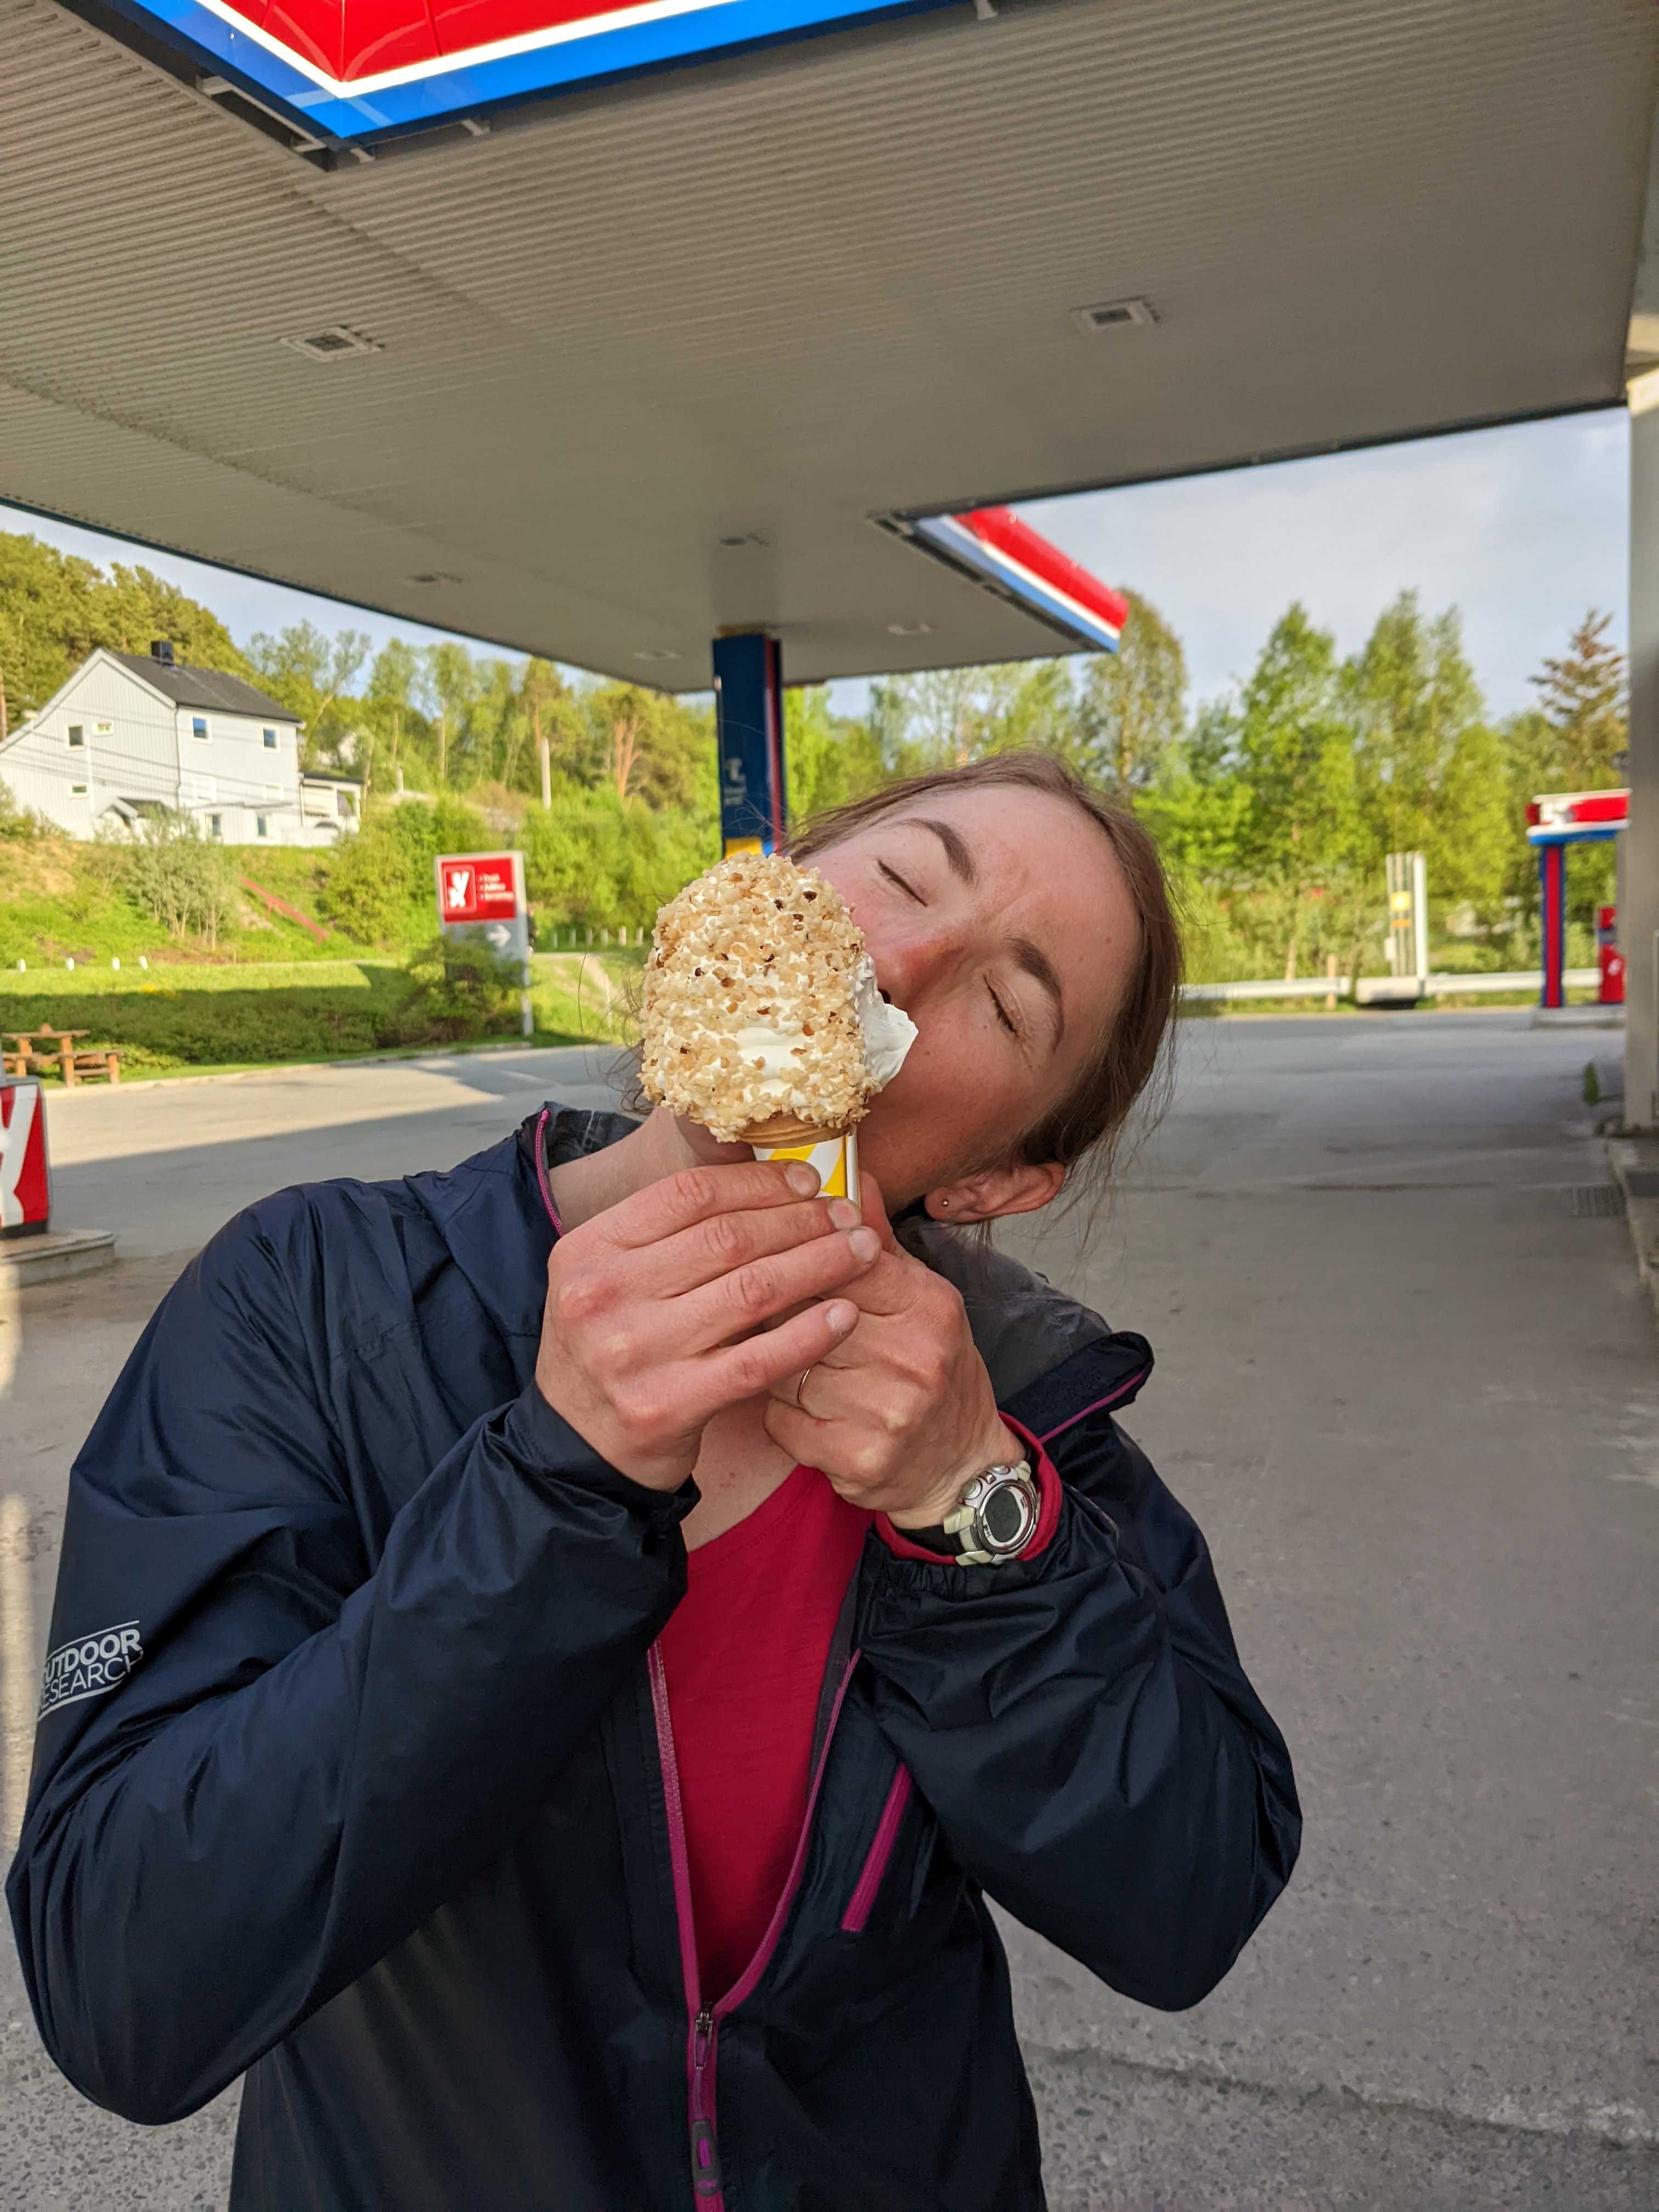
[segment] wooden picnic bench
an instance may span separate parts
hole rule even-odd
[[[92,1033],[87,1030],[58,1030],[47,1025],[37,1030],[20,1032],[0,1032],[0,1063],[6,1073],[21,1077],[58,1069],[67,1086],[73,1087],[80,1079],[102,1077],[112,1085],[119,1084],[121,1048],[83,1046],[78,1042]]]

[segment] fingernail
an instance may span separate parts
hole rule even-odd
[[[828,1209],[830,1223],[836,1230],[854,1230],[860,1226],[862,1218],[859,1208],[846,1198],[837,1198],[830,1201]]]
[[[819,1188],[819,1177],[816,1170],[805,1162],[793,1162],[787,1166],[786,1171],[787,1180],[792,1189],[803,1197],[813,1195]]]
[[[847,1334],[853,1328],[857,1317],[857,1310],[848,1303],[833,1303],[825,1309],[825,1316],[830,1327],[838,1334]]]
[[[866,1264],[874,1261],[881,1250],[880,1241],[874,1230],[861,1225],[851,1232],[848,1241],[854,1255]]]

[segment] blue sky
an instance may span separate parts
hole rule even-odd
[[[1156,605],[1184,641],[1195,697],[1210,696],[1247,672],[1270,627],[1295,598],[1350,651],[1360,645],[1379,611],[1402,588],[1416,586],[1426,609],[1462,608],[1467,647],[1491,708],[1500,715],[1529,702],[1527,678],[1590,606],[1612,612],[1621,646],[1626,629],[1628,419],[1620,410],[1048,501],[1022,508],[1025,518],[1108,582],[1130,584]],[[302,619],[425,643],[445,635],[159,552],[140,554],[129,544],[0,506],[0,528],[27,532],[100,562],[142,560],[216,611],[239,640]],[[836,684],[836,704],[854,712],[868,695],[866,683]]]

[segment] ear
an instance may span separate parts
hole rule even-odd
[[[1010,1161],[927,1194],[924,1203],[928,1217],[943,1222],[968,1224],[1036,1211],[1054,1200],[1064,1182],[1065,1169],[1059,1163],[1024,1164]]]

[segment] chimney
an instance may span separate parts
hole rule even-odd
[[[175,657],[172,642],[167,640],[153,640],[150,646],[151,657],[159,663],[168,665],[174,665]]]

